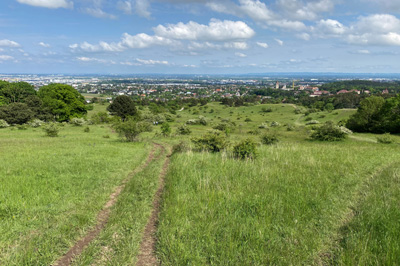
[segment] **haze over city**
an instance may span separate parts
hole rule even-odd
[[[0,4],[0,73],[93,73],[116,74],[149,73],[218,74],[289,72],[393,73],[397,73],[400,65],[396,56],[400,51],[400,33],[400,2],[386,0],[359,0],[355,1],[319,0],[308,1],[292,0],[261,1],[257,0],[222,1],[192,0],[188,1],[170,0],[128,0],[118,1],[96,0],[3,0]]]

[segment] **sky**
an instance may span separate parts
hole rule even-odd
[[[234,74],[288,72],[386,73],[400,73],[400,0],[203,0],[0,0],[0,73],[67,74],[138,74],[151,73],[174,74]]]

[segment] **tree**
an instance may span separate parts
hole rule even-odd
[[[27,122],[33,117],[33,113],[29,107],[24,103],[11,103],[11,104],[3,106],[0,107],[0,119],[4,119],[7,123],[12,124],[23,124]]]
[[[171,128],[169,124],[167,123],[163,123],[161,126],[161,133],[165,136],[169,136],[171,133]]]
[[[20,102],[24,102],[25,98],[26,98],[31,95],[36,95],[36,92],[32,85],[28,83],[24,82],[10,83],[5,83],[3,81],[1,85],[0,83],[0,96],[2,96],[4,101],[8,103]]]
[[[382,127],[381,114],[382,116],[382,108],[386,102],[382,97],[373,96],[366,98],[360,102],[360,106],[355,114],[351,116],[346,124],[346,127],[354,131],[359,132],[372,132],[381,133],[385,130]]]
[[[137,110],[133,101],[130,97],[123,95],[119,96],[117,96],[112,103],[108,106],[107,110],[113,115],[119,116],[123,121],[127,120],[125,119],[130,116],[133,117],[137,116],[138,114]]]
[[[51,113],[58,122],[68,121],[72,118],[77,117],[81,117],[86,115],[87,111],[85,107],[85,101],[83,96],[75,89],[72,86],[63,84],[49,84],[51,85],[44,86],[39,89],[38,94],[43,103],[43,111]]]

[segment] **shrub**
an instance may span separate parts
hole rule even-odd
[[[265,124],[263,123],[257,127],[260,129],[266,129],[269,127]]]
[[[70,124],[74,125],[75,126],[82,126],[87,122],[82,118],[72,118],[70,122]]]
[[[199,121],[199,124],[206,126],[208,123],[205,117],[203,116],[199,116],[198,123]]]
[[[163,123],[161,126],[161,133],[165,136],[169,136],[171,132],[171,128],[169,124],[167,123]]]
[[[185,152],[189,150],[190,149],[186,142],[181,141],[180,143],[173,145],[172,150],[172,154],[177,153]]]
[[[12,124],[23,124],[28,122],[32,118],[34,114],[28,106],[28,105],[24,103],[20,103],[16,102],[17,103],[12,103],[8,105],[2,106],[0,106],[0,119],[4,119],[7,123]]]
[[[88,127],[87,125],[84,129],[85,134],[86,133],[89,133],[90,131],[89,125]]]
[[[247,118],[243,121],[247,122],[251,122],[253,120],[249,118]]]
[[[25,124],[21,124],[23,125],[18,125],[17,128],[19,130],[27,130],[27,125]]]
[[[180,126],[178,126],[177,130],[177,134],[180,135],[189,135],[191,132],[190,128],[184,124]]]
[[[310,135],[311,139],[323,141],[340,141],[346,138],[347,134],[340,129],[340,127],[334,125],[332,121],[328,121],[323,125],[319,127],[316,128],[314,132]]]
[[[280,123],[275,121],[271,122],[270,126],[273,127],[279,127],[280,125]]]
[[[152,131],[152,126],[150,123],[146,122],[137,122],[133,120],[126,120],[128,121],[119,122],[114,124],[113,127],[119,134],[119,136],[129,142],[137,141],[136,140],[137,138],[140,133],[144,132],[148,132]]]
[[[223,131],[227,130],[230,126],[226,123],[221,123],[219,124],[214,126],[213,129]]]
[[[256,129],[252,129],[254,130],[250,130],[249,129],[248,134],[255,135],[259,135],[261,133],[260,130]]]
[[[276,135],[274,134],[268,133],[261,135],[261,142],[266,145],[272,145],[278,143],[279,141]]]
[[[257,155],[256,150],[256,143],[251,139],[246,139],[234,146],[233,151],[234,156],[239,159],[255,159]]]
[[[199,150],[213,152],[219,152],[226,148],[228,144],[226,137],[221,134],[221,132],[215,131],[211,132],[209,132],[202,136],[203,137],[196,138],[192,138],[192,141],[197,149]]]
[[[307,121],[305,122],[310,121],[312,120],[312,117],[306,117],[304,121]]]
[[[110,121],[109,114],[108,116],[107,112],[99,112],[99,113],[92,115],[91,119],[95,125],[96,124],[109,123]]]
[[[382,135],[377,137],[377,141],[378,143],[389,144],[393,143],[394,141],[393,137],[389,134],[391,133],[386,133]]]
[[[295,126],[291,124],[287,124],[287,131],[293,131],[297,128]]]
[[[190,119],[186,121],[186,124],[189,125],[194,125],[198,124],[198,120],[194,119]]]
[[[47,124],[42,128],[44,131],[46,135],[46,136],[51,137],[57,137],[59,132],[59,127],[57,123],[50,123],[48,124]]]
[[[107,138],[107,139],[111,137],[108,135],[103,135],[103,138]]]
[[[272,108],[270,108],[262,107],[262,110],[261,111],[265,113],[272,112]]]
[[[0,128],[5,128],[9,127],[9,125],[5,120],[1,119],[0,120]]]
[[[41,126],[45,123],[44,122],[38,119],[35,119],[33,120],[29,122],[28,121],[28,125],[34,128],[36,128]]]

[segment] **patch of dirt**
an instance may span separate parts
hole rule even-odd
[[[137,168],[129,174],[127,178],[122,181],[121,185],[116,188],[114,192],[110,196],[109,201],[105,204],[103,208],[98,214],[96,220],[97,221],[95,227],[73,246],[69,250],[65,255],[60,258],[52,265],[55,266],[65,266],[70,265],[74,258],[82,253],[82,252],[89,244],[93,239],[99,235],[99,234],[104,228],[108,221],[110,214],[111,209],[115,204],[118,197],[124,188],[127,182],[136,174],[141,171],[148,166],[150,162],[154,160],[154,154],[156,149],[159,148],[164,149],[164,147],[158,144],[154,144],[152,149],[145,163],[141,166]]]
[[[153,207],[151,215],[148,221],[143,235],[137,262],[136,265],[138,266],[161,265],[155,254],[155,246],[157,241],[155,235],[157,228],[158,219],[160,211],[161,198],[165,185],[165,178],[169,166],[170,160],[169,156],[167,156],[162,169],[160,176],[159,186],[153,200]]]

